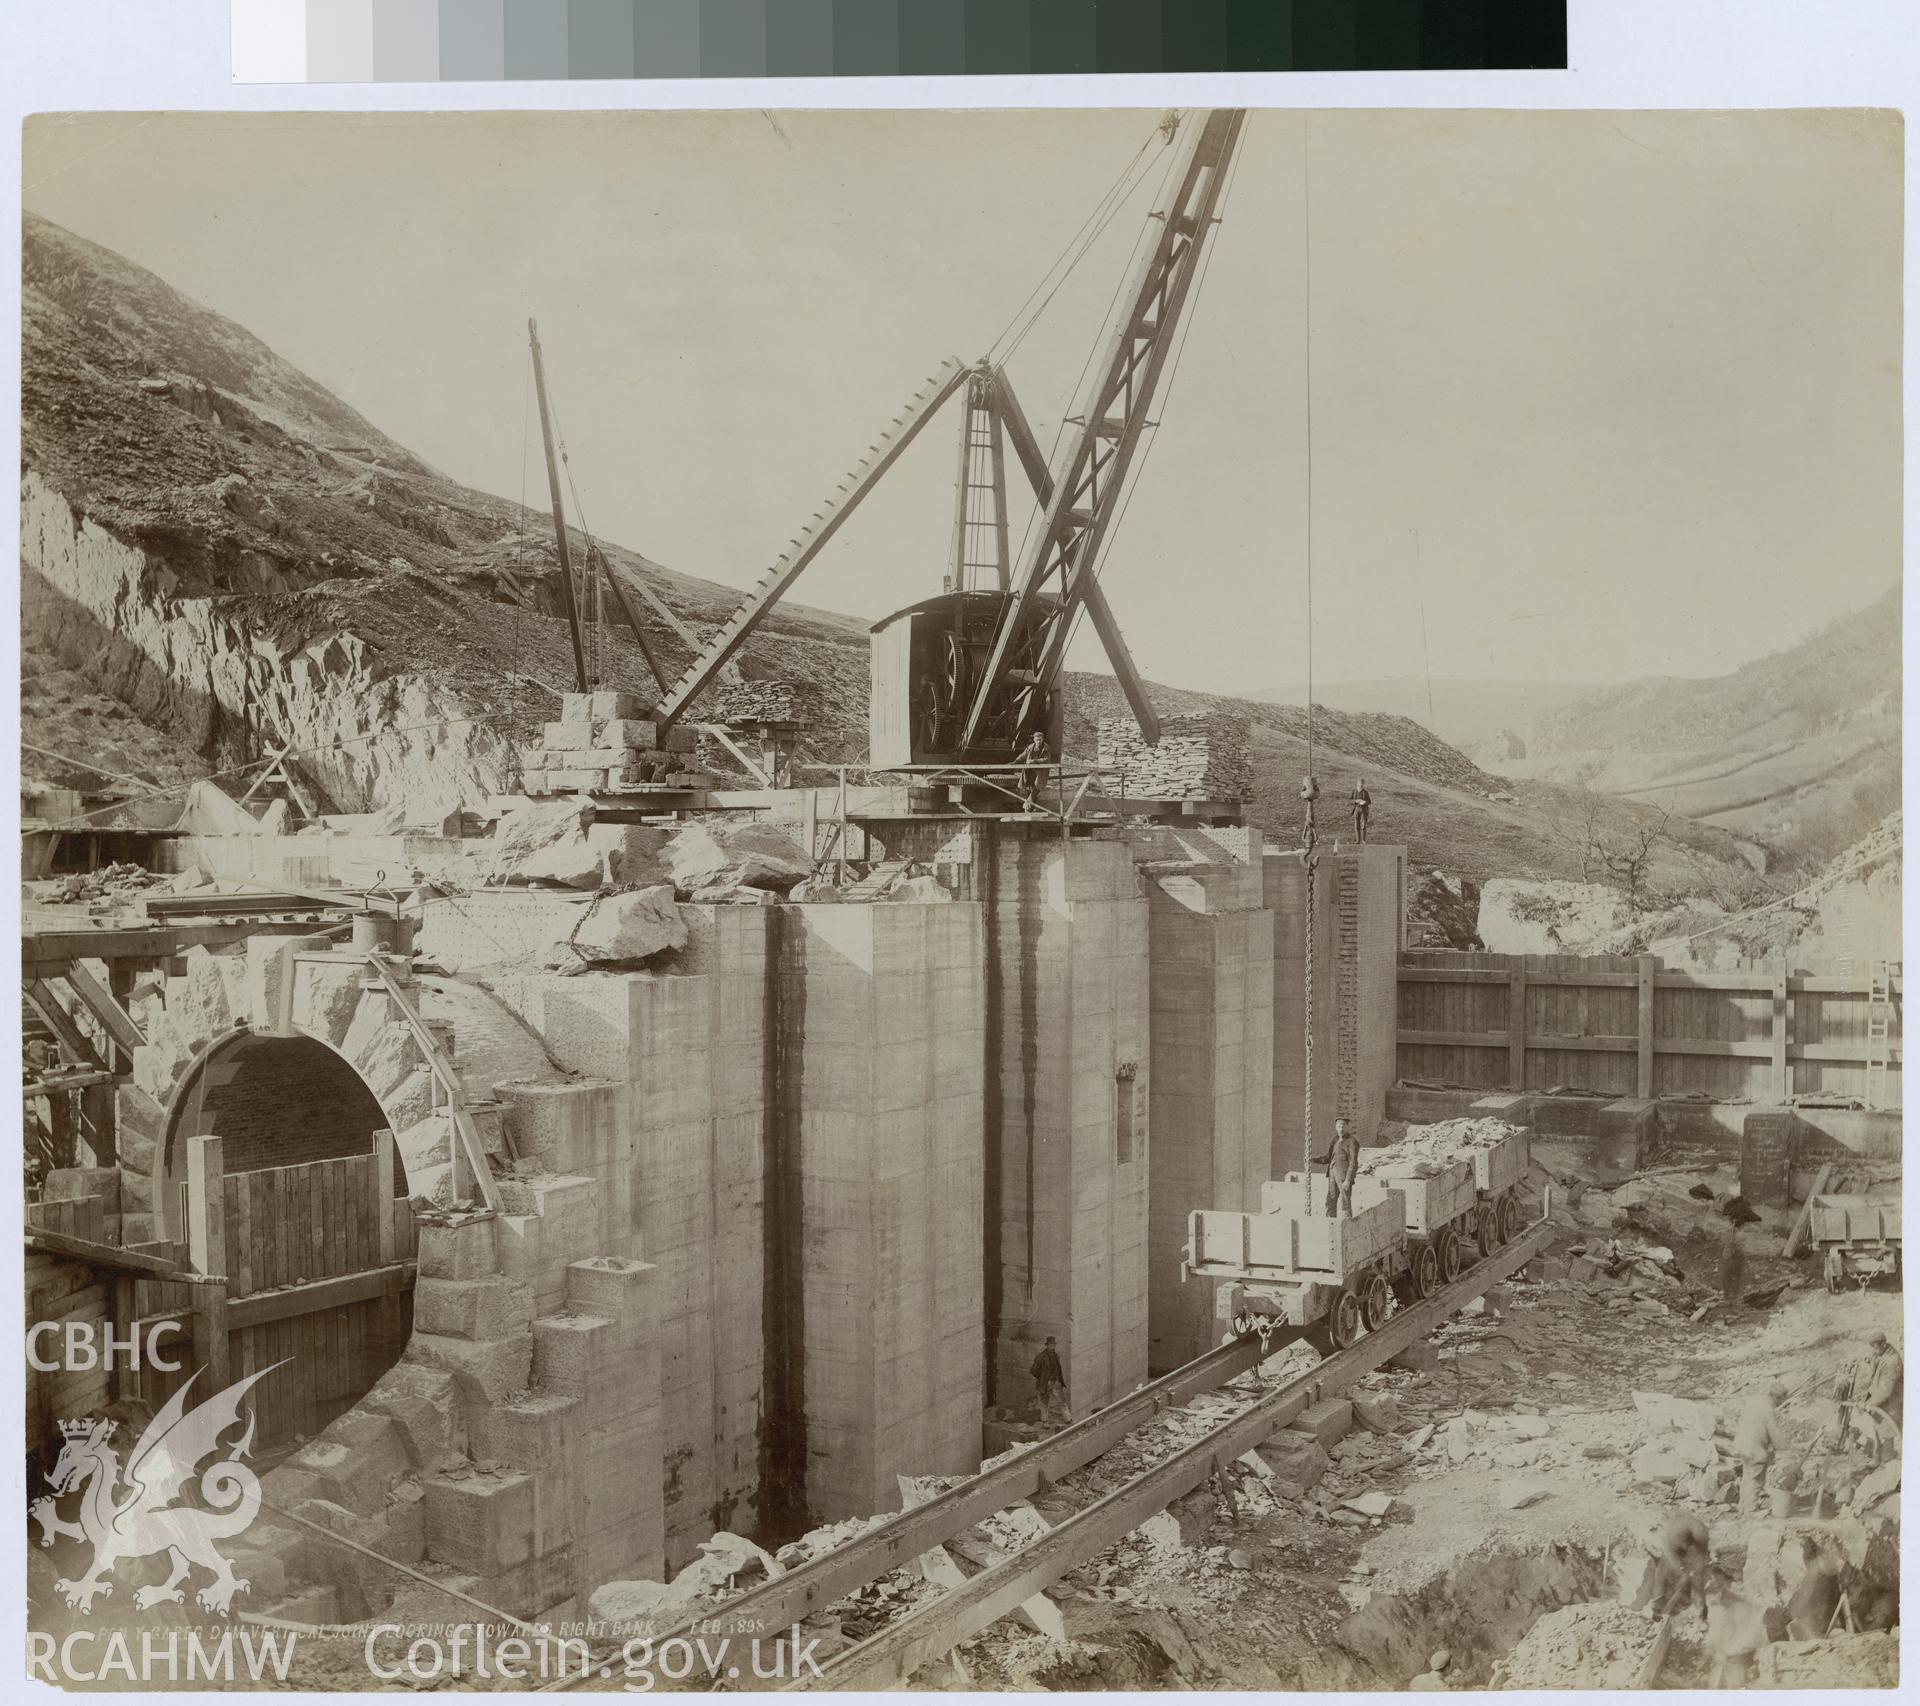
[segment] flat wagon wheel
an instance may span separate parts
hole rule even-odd
[[[1511,1243],[1522,1231],[1522,1218],[1520,1205],[1516,1195],[1511,1191],[1501,1199],[1499,1210],[1499,1233],[1502,1244]]]
[[[1494,1212],[1491,1205],[1481,1204],[1476,1211],[1474,1219],[1474,1241],[1480,1257],[1489,1256],[1497,1246],[1494,1224]]]
[[[1457,1228],[1450,1226],[1441,1234],[1437,1260],[1438,1274],[1442,1284],[1450,1284],[1458,1278],[1461,1268],[1461,1242]]]
[[[1392,1293],[1384,1273],[1376,1271],[1363,1285],[1361,1299],[1365,1327],[1369,1333],[1379,1331],[1393,1311]]]
[[[1440,1259],[1433,1244],[1429,1243],[1420,1246],[1411,1253],[1412,1288],[1416,1298],[1423,1299],[1432,1295],[1440,1286]]]
[[[1336,1351],[1350,1348],[1362,1335],[1364,1324],[1362,1305],[1359,1298],[1350,1287],[1341,1291],[1330,1308],[1327,1319],[1328,1335]]]

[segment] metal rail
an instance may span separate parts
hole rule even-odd
[[[673,1640],[690,1638],[717,1616],[734,1626],[784,1630],[864,1585],[913,1562],[919,1555],[1090,1463],[1162,1411],[1213,1389],[1257,1366],[1264,1353],[1251,1335],[1213,1350],[920,1505],[892,1517],[841,1546],[725,1602],[723,1606],[702,1605],[654,1637],[655,1652]],[[578,1677],[553,1686],[566,1688],[588,1679]]]
[[[1396,1314],[1383,1326],[1298,1379],[1287,1382],[1195,1443],[1150,1469],[949,1594],[923,1604],[826,1662],[819,1677],[788,1686],[843,1690],[902,1688],[917,1670],[948,1653],[1075,1568],[1093,1558],[1316,1403],[1381,1365],[1442,1323],[1452,1313],[1525,1265],[1548,1243],[1551,1222],[1544,1216],[1528,1231],[1441,1292]]]

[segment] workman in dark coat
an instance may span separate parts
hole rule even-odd
[[[1030,1374],[1035,1382],[1038,1394],[1040,1419],[1044,1422],[1052,1418],[1057,1409],[1061,1421],[1067,1419],[1065,1373],[1057,1351],[1055,1338],[1049,1335],[1030,1366]]]
[[[1703,1625],[1709,1616],[1709,1591],[1712,1566],[1709,1530],[1699,1516],[1683,1513],[1670,1517],[1662,1533],[1660,1558],[1650,1577],[1651,1616],[1658,1618],[1682,1613],[1697,1604]]]
[[[1349,1218],[1352,1212],[1352,1191],[1357,1172],[1359,1145],[1352,1135],[1349,1122],[1343,1117],[1335,1120],[1335,1136],[1327,1157],[1328,1181],[1325,1211],[1328,1217]]]
[[[1787,1606],[1787,1638],[1797,1642],[1822,1639],[1831,1625],[1841,1597],[1839,1560],[1829,1555],[1816,1536],[1806,1535],[1802,1541],[1804,1573]]]
[[[1044,730],[1036,728],[1017,754],[1016,762],[1022,766],[1045,766],[1052,763],[1053,755]],[[1026,801],[1030,804],[1037,799],[1045,778],[1041,770],[1027,767],[1021,774],[1019,786]]]
[[[1363,779],[1357,779],[1349,799],[1349,803],[1356,841],[1361,844],[1366,843],[1371,804],[1371,798]]]
[[[1725,1303],[1730,1310],[1738,1306],[1744,1289],[1747,1266],[1746,1254],[1741,1242],[1741,1227],[1737,1224],[1730,1227],[1722,1249],[1719,1268],[1719,1281]]]

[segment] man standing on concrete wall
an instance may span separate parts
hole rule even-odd
[[[1351,1133],[1349,1121],[1343,1117],[1336,1119],[1334,1140],[1328,1155],[1328,1181],[1326,1212],[1328,1216],[1350,1217],[1352,1210],[1352,1188],[1357,1174],[1358,1146]]]
[[[1349,801],[1356,843],[1366,844],[1371,804],[1371,798],[1363,779],[1356,779]]]

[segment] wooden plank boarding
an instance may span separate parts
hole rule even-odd
[[[1649,954],[1640,956],[1637,964],[1636,1027],[1636,1094],[1644,1100],[1654,1096],[1655,1072],[1654,1047],[1654,1012],[1656,977],[1659,963],[1657,957]]]
[[[1783,958],[1772,986],[1771,1074],[1771,1085],[1775,1101],[1786,1102],[1791,1095],[1792,1083],[1787,1057],[1789,1038],[1789,983],[1786,963]]]
[[[1825,1162],[1820,1168],[1783,1247],[1783,1257],[1793,1258],[1804,1241],[1811,1223],[1815,1201],[1825,1189],[1834,1169],[1834,1162]]]
[[[1668,972],[1651,956],[1519,956],[1409,949],[1400,955],[1396,1003],[1400,1076],[1482,1089],[1515,1087],[1514,1054],[1535,1083],[1576,1083],[1609,1095],[1703,1094],[1716,1099],[1779,1101],[1812,1089],[1879,1102],[1897,1099],[1874,1094],[1876,1073],[1896,1086],[1901,1065],[1897,1040],[1873,1041],[1867,1019],[1873,996],[1856,978],[1792,970],[1783,962],[1731,973]],[[1516,972],[1527,986],[1524,1005],[1512,997]],[[1518,1039],[1512,1022],[1516,1008],[1524,1015]],[[1896,970],[1886,977],[1890,989],[1901,982]]]
[[[191,1136],[187,1141],[190,1259],[196,1272],[224,1279],[227,1274],[227,1230],[222,1142],[218,1136]],[[206,1370],[211,1390],[229,1385],[228,1337],[225,1287],[204,1287],[193,1311],[195,1362]]]
[[[374,1134],[376,1183],[374,1197],[376,1260],[384,1265],[395,1260],[395,1234],[393,1208],[396,1179],[396,1153],[394,1133],[383,1128]]]
[[[1514,969],[1509,974],[1509,1001],[1508,1032],[1509,1048],[1508,1077],[1509,1087],[1517,1093],[1526,1089],[1526,1073],[1528,974],[1524,969]]]
[[[411,1269],[378,1275],[356,1271],[374,1264],[355,1259],[367,1246],[353,1237],[356,1214],[364,1218],[372,1175],[371,1156],[236,1173],[223,1181],[227,1253],[234,1289],[227,1311],[230,1368],[242,1375],[279,1362],[286,1365],[259,1396],[262,1437],[275,1442],[294,1432],[310,1432],[333,1413],[324,1400],[348,1394],[355,1365],[346,1358],[342,1328],[348,1316],[391,1305],[379,1301],[411,1280]]]

